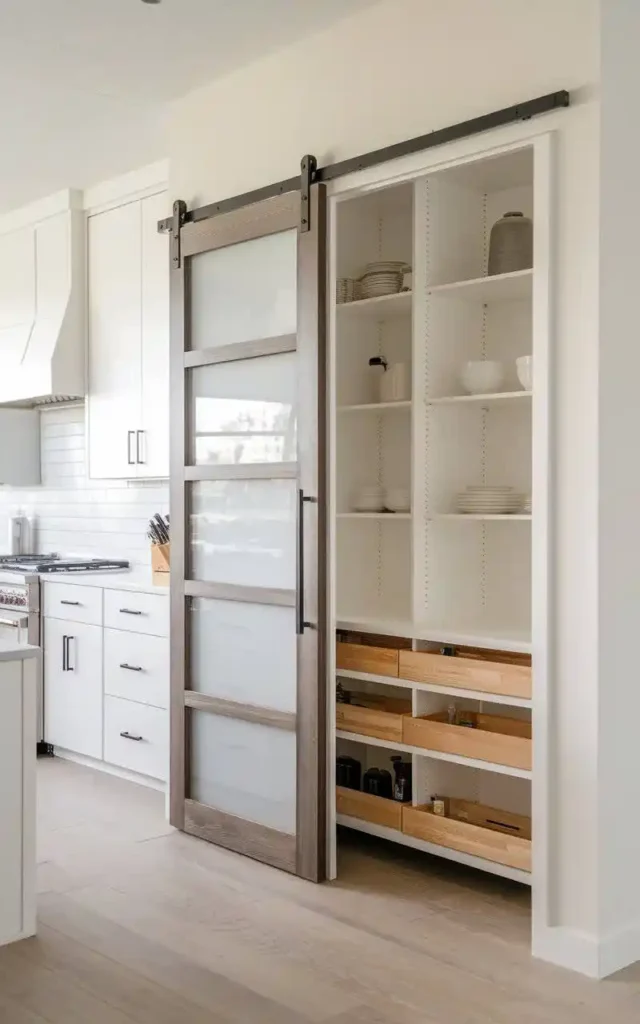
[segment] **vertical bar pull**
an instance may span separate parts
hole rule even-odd
[[[63,635],[62,640],[62,672],[67,671],[67,660],[66,662],[67,654],[67,639],[66,635]]]
[[[136,430],[136,460],[137,464],[145,464],[145,458],[143,445],[145,432],[142,430]]]
[[[304,503],[315,503],[318,499],[305,495],[303,490],[299,488],[297,494],[297,527],[296,550],[296,635],[303,635],[305,628],[310,628],[314,625],[305,619],[304,611]]]
[[[127,433],[127,461],[128,465],[136,465],[135,460],[132,456],[132,442],[135,436],[135,431],[129,430]]]

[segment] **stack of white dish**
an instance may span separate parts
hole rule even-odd
[[[458,494],[456,498],[457,511],[461,513],[483,515],[511,514],[519,511],[522,503],[522,495],[515,492],[512,487],[504,486],[477,485],[467,487],[465,491]]]
[[[353,510],[360,512],[379,512],[384,510],[385,506],[385,495],[384,488],[379,484],[360,486],[354,493],[353,498]]]
[[[532,514],[532,497],[531,493],[528,494],[524,495],[521,508],[522,513],[527,514]]]
[[[360,294],[362,299],[378,297],[399,292],[402,287],[404,272],[408,269],[405,261],[378,261],[367,265],[360,281]]]

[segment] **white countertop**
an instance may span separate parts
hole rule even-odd
[[[123,590],[164,595],[168,597],[169,593],[169,573],[152,573],[151,570],[138,569],[132,570],[107,571],[102,573],[62,572],[43,574],[40,578],[42,583],[69,583],[112,590]]]
[[[29,645],[18,645],[9,641],[0,640],[0,662],[10,662],[38,656],[40,653],[40,647]]]

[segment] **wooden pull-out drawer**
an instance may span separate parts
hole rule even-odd
[[[451,813],[457,815],[467,813],[468,820],[458,817],[444,817],[434,814],[429,806],[417,807],[402,805],[402,830],[406,834],[425,841],[525,871],[531,871],[531,853],[530,820],[523,816],[510,814],[478,804],[451,800]],[[475,823],[482,820],[495,821],[502,828],[488,827]],[[505,826],[509,823],[513,824],[513,832]]]
[[[447,656],[425,652],[417,652],[401,650],[399,654],[399,677],[407,680],[434,684],[446,685],[501,695],[530,699],[532,694],[532,671],[530,665],[505,663],[480,659],[476,660],[465,657]]]
[[[44,582],[44,613],[46,617],[53,618],[94,625],[102,625],[103,619],[103,592],[101,588],[63,583]]]
[[[403,730],[403,716],[411,713],[411,700],[379,697],[368,695],[352,694],[352,699],[355,703],[337,703],[336,708],[336,726],[338,730],[370,736],[389,741],[402,742]]]
[[[337,813],[357,818],[400,831],[402,823],[402,812],[403,804],[399,802],[367,793],[338,786],[336,790]]]
[[[419,717],[404,716],[403,721],[403,741],[409,745],[495,763],[530,771],[532,764],[531,723],[524,720],[472,712],[464,714],[474,722],[474,727],[449,724],[446,711],[431,715]]]
[[[350,643],[337,642],[337,669],[380,675],[398,677],[399,673],[399,653],[397,649],[370,646]]]

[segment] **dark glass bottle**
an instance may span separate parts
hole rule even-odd
[[[396,755],[391,758],[394,771],[393,796],[394,799],[401,802],[410,802],[412,798],[412,763],[404,761],[400,755]]]

